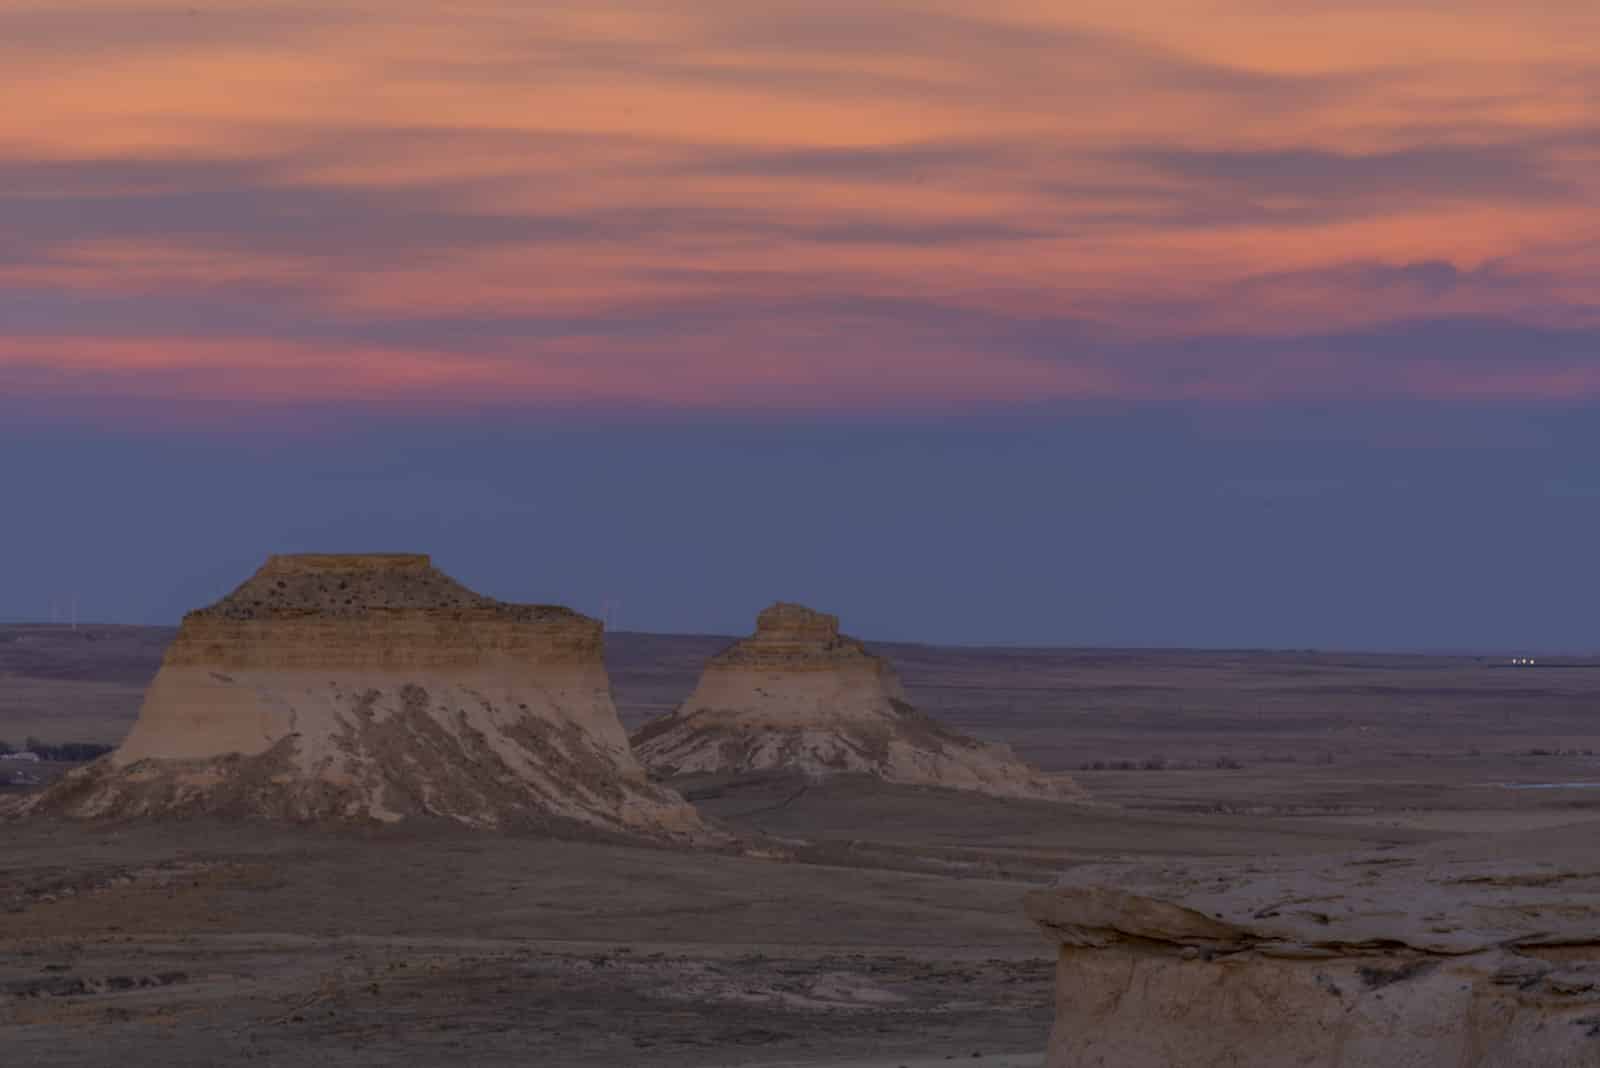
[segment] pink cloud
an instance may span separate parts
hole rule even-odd
[[[795,2],[528,6],[467,12],[403,0],[378,15],[358,4],[158,9],[130,0],[61,0],[0,11],[0,58],[24,107],[0,115],[0,382],[20,394],[228,399],[243,404],[355,403],[404,409],[496,404],[818,411],[1003,406],[1082,398],[1212,402],[1361,394],[1549,400],[1594,393],[1581,339],[1600,324],[1592,65],[1570,7],[1361,10],[1317,17],[1318,39],[1282,34],[1312,13],[1232,0],[1206,18],[1180,0],[1110,11],[1055,12],[1009,0],[966,14]],[[1465,330],[1482,319],[1507,324],[1503,350],[1460,357]],[[1429,41],[1431,64],[1410,64],[1412,39]]]

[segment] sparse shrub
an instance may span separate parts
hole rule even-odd
[[[1396,983],[1403,982],[1426,974],[1436,968],[1438,963],[1425,960],[1418,960],[1393,969],[1386,969],[1375,967],[1362,967],[1357,970],[1364,985],[1369,989],[1375,989]]]
[[[1243,765],[1238,761],[1230,756],[1222,755],[1215,758],[1214,765],[1217,769],[1228,770],[1237,770],[1242,769]]]
[[[1167,762],[1163,757],[1155,756],[1146,759],[1142,765],[1143,770],[1155,771],[1166,770],[1168,766]]]

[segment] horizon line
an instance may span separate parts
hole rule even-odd
[[[1424,646],[1382,648],[1334,645],[1232,645],[1120,643],[1100,644],[1058,643],[1045,642],[937,641],[906,638],[879,638],[848,635],[871,645],[913,647],[980,652],[995,651],[1098,653],[1180,653],[1327,656],[1407,656],[1449,658],[1475,658],[1524,656],[1596,661],[1600,667],[1600,649],[1503,648]],[[176,630],[182,622],[164,623],[80,620],[76,623],[0,615],[0,626],[71,630],[102,628]],[[606,637],[695,638],[737,641],[749,635],[702,631],[678,631],[606,629]]]

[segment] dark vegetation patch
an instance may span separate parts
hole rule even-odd
[[[87,763],[112,751],[116,747],[97,743],[72,743],[50,744],[29,736],[22,744],[20,749],[5,741],[0,739],[0,756],[21,752],[34,754],[44,761],[59,763]]]
[[[1246,765],[1230,755],[1222,754],[1208,760],[1174,760],[1159,756],[1148,757],[1141,760],[1098,760],[1085,762],[1079,766],[1081,771],[1152,771],[1212,769],[1223,770],[1242,770]],[[1317,763],[1332,764],[1331,754],[1320,754]]]
[[[0,992],[19,998],[68,997],[119,993],[139,989],[166,987],[189,982],[188,974],[180,970],[151,975],[133,976],[121,975],[102,977],[54,976],[8,982],[0,986]]]
[[[1411,980],[1429,973],[1437,966],[1437,962],[1425,959],[1419,959],[1394,968],[1384,968],[1376,966],[1363,966],[1358,969],[1358,973],[1366,989],[1378,989],[1394,984]]]

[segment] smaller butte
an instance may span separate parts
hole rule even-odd
[[[756,633],[717,655],[707,666],[693,694],[677,710],[640,728],[633,736],[634,750],[653,772],[665,776],[776,771],[800,772],[814,778],[843,773],[867,774],[891,783],[978,791],[1001,796],[1053,800],[1080,799],[1083,792],[1068,779],[1046,775],[1021,761],[1006,746],[982,742],[958,733],[912,707],[890,663],[839,631],[839,619],[796,604],[776,603],[758,615]]]
[[[277,555],[221,602],[187,614],[149,689],[134,728],[118,751],[66,777],[27,805],[22,812],[85,819],[218,817],[318,823],[443,819],[477,827],[695,838],[706,833],[693,809],[675,793],[652,784],[632,754],[612,701],[599,622],[562,607],[510,604],[479,595],[433,567],[425,555]]]

